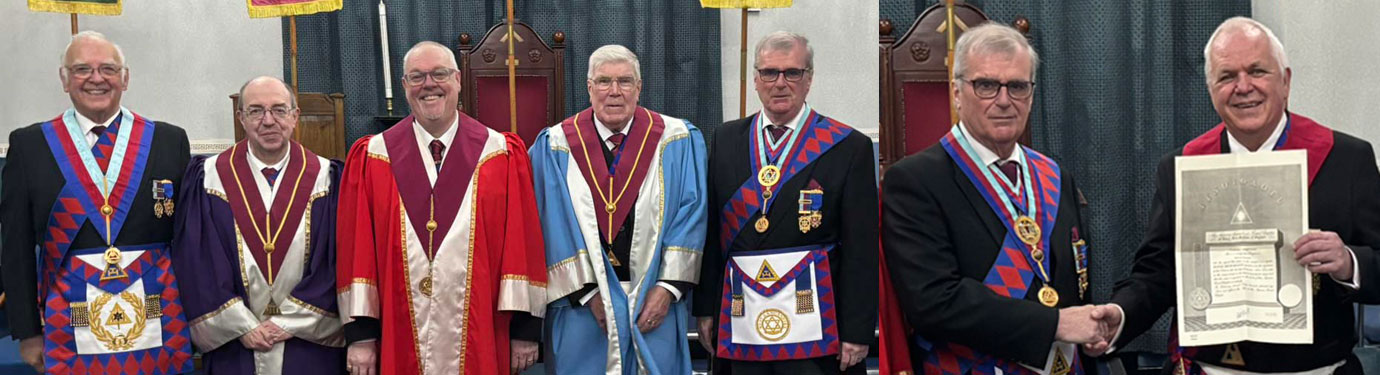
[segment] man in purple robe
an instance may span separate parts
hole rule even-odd
[[[336,195],[342,163],[317,156],[291,138],[300,113],[291,92],[279,78],[261,77],[248,81],[241,89],[237,113],[245,129],[246,139],[216,156],[195,156],[188,167],[183,188],[177,192],[179,208],[173,245],[174,266],[192,271],[180,280],[185,290],[183,301],[190,319],[192,341],[203,355],[206,374],[341,374],[344,369],[344,342],[334,286]]]

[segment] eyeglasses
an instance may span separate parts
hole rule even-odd
[[[758,74],[758,78],[765,82],[775,82],[779,76],[785,76],[786,81],[793,82],[800,81],[806,74],[813,69],[798,69],[794,68],[782,70],[768,68],[770,69],[757,69]]]
[[[266,114],[271,114],[273,118],[279,121],[285,121],[296,109],[283,106],[276,106],[268,109],[257,107],[252,107],[246,110],[240,111],[248,122],[258,122],[262,120]]]
[[[96,72],[107,78],[116,78],[125,68],[119,65],[109,64],[104,64],[94,68],[88,65],[82,64],[68,67],[64,67],[69,73],[71,77],[79,79],[84,79],[89,77]]]
[[[620,77],[616,79],[609,77],[599,77],[591,80],[593,87],[599,90],[603,91],[611,89],[615,84],[622,90],[630,90],[634,88],[637,82],[636,78],[630,77]]]
[[[976,79],[966,81],[971,85],[976,96],[983,99],[991,99],[996,97],[999,93],[1002,87],[1006,87],[1008,96],[1013,99],[1025,99],[1031,96],[1035,83],[1031,81],[1018,80],[1003,82],[991,79]]]
[[[414,72],[406,74],[403,77],[407,83],[414,86],[423,84],[429,75],[435,83],[443,83],[449,81],[456,71],[457,70],[446,68],[442,68],[428,72]]]

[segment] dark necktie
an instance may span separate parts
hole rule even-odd
[[[611,135],[607,138],[608,142],[612,145],[611,150],[617,150],[626,137],[624,134],[618,133],[614,133],[616,134]]]
[[[429,145],[429,149],[434,160],[437,171],[439,171],[441,167],[442,159],[444,155],[445,145],[441,141],[437,140],[433,140]]]
[[[1008,179],[1010,181],[1014,184],[1018,183],[1019,173],[1019,166],[1017,162],[1013,161],[998,161],[997,163],[999,168]]]
[[[97,139],[102,136],[104,132],[107,128],[106,126],[97,125],[90,130],[91,133],[96,136]]]
[[[261,172],[266,179],[268,183],[269,187],[273,187],[274,184],[279,173],[277,169],[269,167],[261,169]]]
[[[768,129],[772,137],[771,141],[776,142],[780,140],[787,130],[786,126],[776,125],[768,125]]]

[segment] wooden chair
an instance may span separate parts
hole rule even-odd
[[[529,145],[540,131],[564,119],[565,80],[564,55],[565,33],[558,31],[552,35],[553,45],[549,46],[527,24],[519,22],[513,26],[516,37],[514,50],[518,57],[516,72],[517,125],[513,125],[510,119],[508,69],[506,64],[508,47],[506,23],[500,23],[490,28],[477,45],[471,45],[472,39],[468,33],[461,34],[458,47],[462,80],[462,109],[469,115],[495,130],[516,133]]]
[[[890,20],[880,19],[880,81],[881,92],[880,161],[884,168],[908,155],[935,144],[951,127],[948,72],[946,64],[947,51],[946,26],[947,12],[943,4],[936,4],[924,10],[911,26],[899,39],[892,36],[893,26]],[[980,9],[970,4],[960,3],[955,5],[954,16],[958,21],[956,37],[968,28],[990,20]],[[1015,28],[1027,34],[1031,24],[1025,17],[1016,17]],[[1021,144],[1029,144],[1030,131],[1021,136]]]
[[[300,109],[298,124],[293,135],[294,139],[318,155],[329,159],[344,160],[348,151],[345,142],[345,128],[344,93],[317,93],[299,92],[297,105]],[[245,138],[245,133],[239,116],[234,116],[235,138],[237,142]],[[235,109],[240,108],[238,94],[231,94],[230,98]]]

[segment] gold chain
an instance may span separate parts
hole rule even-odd
[[[606,206],[612,206],[616,207],[618,202],[621,200],[632,181],[631,175],[627,180],[618,193],[617,197],[612,197],[610,192],[609,196],[606,196],[602,189],[594,172],[594,166],[588,152],[588,144],[585,143],[578,122],[578,113],[574,118],[574,126],[577,132],[577,136],[581,141],[581,147],[586,163],[590,167],[588,171],[590,178],[594,183],[598,197],[601,199]],[[642,141],[638,148],[638,152],[634,160],[634,164],[631,170],[636,171],[640,161],[642,153],[648,140],[653,122],[649,109],[643,108],[648,118],[648,125],[643,137]],[[610,173],[609,180],[610,189],[614,189],[614,176]],[[613,221],[613,212],[608,212],[609,222],[611,226]],[[617,233],[608,233],[609,242],[612,242],[613,235]],[[614,232],[612,227],[609,232]]]
[[[298,146],[301,157],[302,166],[296,178],[287,208],[276,229],[270,227],[261,229],[252,213],[251,205],[244,193],[243,185],[234,164],[235,157],[239,144],[235,144],[230,154],[230,168],[238,189],[241,191],[241,198],[246,210],[250,211],[249,216],[256,235],[264,245],[264,249],[267,256],[268,264],[264,267],[267,274],[267,283],[272,284],[273,280],[272,261],[273,245],[277,240],[286,224],[288,213],[294,205],[300,183],[306,171],[306,162],[305,147]],[[271,226],[271,206],[265,206],[265,223]],[[290,152],[284,156],[290,158]],[[270,189],[266,194],[272,194]]]

